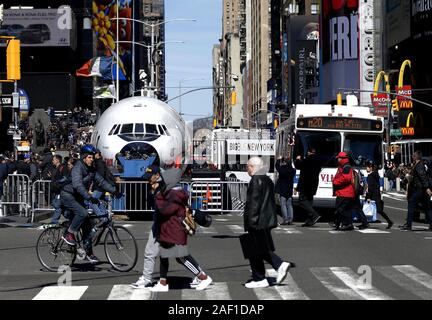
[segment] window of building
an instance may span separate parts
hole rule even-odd
[[[319,14],[319,4],[318,4],[314,3],[316,4],[311,4],[311,13],[312,15],[316,15]]]

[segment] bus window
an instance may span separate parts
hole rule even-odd
[[[314,147],[316,150],[316,155],[322,164],[323,167],[337,167],[337,163],[334,157],[341,149],[341,137],[340,133],[336,132],[324,132],[302,131],[298,131],[296,136],[296,140],[293,158],[294,159],[299,155],[306,157],[308,147]]]
[[[371,161],[380,168],[382,167],[383,156],[382,151],[382,138],[379,136],[369,135],[347,134],[345,140],[343,151],[351,154],[354,166],[365,167],[367,162]]]

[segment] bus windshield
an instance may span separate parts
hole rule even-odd
[[[371,161],[380,168],[382,167],[382,139],[380,136],[370,135],[365,135],[349,134],[345,136],[345,141],[343,151],[352,154],[352,160],[354,165],[360,167],[365,167],[368,161]]]
[[[337,167],[337,163],[335,159],[335,155],[340,151],[341,147],[341,136],[339,132],[326,132],[304,131],[298,131],[296,137],[296,141],[294,153],[294,158],[299,155],[305,158],[308,147],[315,147],[317,156],[321,163],[323,167]]]

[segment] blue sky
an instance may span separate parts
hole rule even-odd
[[[179,95],[179,82],[183,79],[188,79],[181,82],[181,93],[194,89],[189,87],[203,87],[212,85],[212,46],[218,43],[221,36],[222,0],[165,0],[165,20],[176,19],[196,19],[196,22],[188,21],[175,21],[166,23],[166,31],[165,35],[166,41],[179,40],[186,43],[166,43],[166,81],[168,100]],[[206,116],[212,115],[212,90],[202,90],[184,95],[181,99],[182,113],[197,115],[195,116],[183,115],[184,119],[187,121]],[[168,103],[179,112],[179,98]]]

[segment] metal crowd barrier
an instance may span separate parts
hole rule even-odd
[[[18,210],[21,217],[25,211],[25,217],[28,217],[29,213],[30,205],[30,196],[31,188],[30,179],[27,175],[21,174],[9,174],[6,179],[4,185],[4,194],[2,202],[1,200],[1,205],[3,209],[3,215],[6,216],[9,210]]]
[[[54,211],[54,208],[52,207],[51,180],[38,180],[33,183],[32,192],[32,199],[31,203],[32,211],[32,217],[31,221],[33,224],[36,211]]]
[[[246,201],[248,182],[235,180],[223,181],[216,181],[196,181],[191,183],[190,188],[190,203],[193,209],[199,209],[203,211],[215,213],[226,213],[230,212],[243,214]]]

